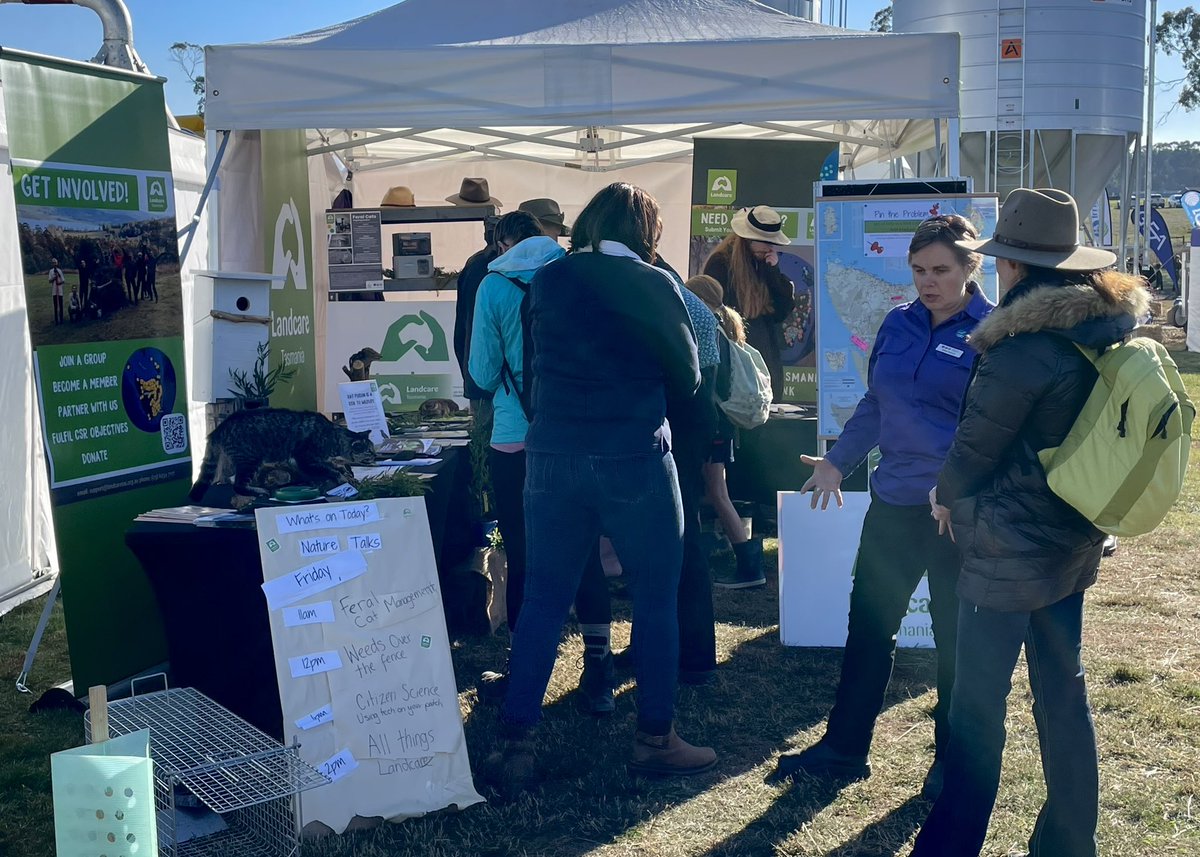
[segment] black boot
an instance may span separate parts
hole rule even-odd
[[[615,671],[613,654],[609,650],[602,657],[585,653],[583,670],[580,680],[579,689],[589,714],[599,717],[611,715],[615,710]]]
[[[730,571],[715,572],[713,576],[713,586],[724,589],[739,589],[756,587],[766,585],[766,580],[763,568],[763,548],[762,539],[753,538],[733,545],[736,562],[736,568]]]

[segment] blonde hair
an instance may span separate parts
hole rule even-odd
[[[730,233],[714,248],[713,255],[725,254],[729,256],[729,283],[735,295],[742,318],[752,320],[773,312],[774,306],[766,284],[760,274],[762,263],[756,259],[751,248],[751,240]]]
[[[727,337],[740,344],[745,344],[745,333],[743,320],[737,311],[723,304],[723,290],[721,284],[710,275],[699,274],[690,278],[686,283],[686,288],[702,300],[714,313]]]

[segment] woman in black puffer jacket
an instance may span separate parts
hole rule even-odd
[[[948,526],[962,553],[957,671],[949,716],[950,732],[943,789],[916,841],[912,857],[977,855],[982,848],[1000,777],[1006,703],[1016,662],[1024,644],[1048,794],[1029,842],[1030,857],[1095,857],[1098,790],[1096,743],[1080,655],[1084,590],[1096,580],[1104,535],[1050,489],[1036,452],[1061,445],[1092,390],[1098,374],[1080,347],[1099,353],[1126,337],[1150,301],[1140,279],[1108,270],[1114,254],[1077,246],[1078,216],[1074,200],[1062,191],[1018,189],[1005,202],[992,240],[961,244],[996,259],[1004,297],[999,307],[976,328],[969,341],[981,354],[953,443],[931,498],[934,517]]]

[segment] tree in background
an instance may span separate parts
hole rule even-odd
[[[1163,13],[1161,20],[1155,27],[1155,42],[1165,54],[1179,56],[1185,72],[1177,103],[1188,112],[1200,106],[1200,13],[1192,5],[1177,10]]]
[[[172,59],[182,70],[193,86],[193,92],[197,97],[197,114],[203,117],[205,110],[205,77],[203,73],[204,61],[204,52],[203,47],[197,44],[186,42],[176,42],[168,49]]]
[[[876,32],[891,32],[893,15],[892,5],[889,3],[886,7],[875,12],[869,27],[870,30]]]
[[[1156,189],[1167,195],[1189,188],[1195,189],[1200,188],[1200,142],[1189,141],[1158,144],[1154,145],[1154,184]]]

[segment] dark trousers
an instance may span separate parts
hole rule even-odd
[[[509,453],[489,448],[489,470],[496,507],[497,524],[503,538],[507,566],[506,587],[507,622],[510,630],[515,630],[524,601],[526,569],[526,527],[524,505],[524,489],[526,469],[526,453],[522,451]],[[582,575],[575,599],[575,610],[578,621],[583,624],[610,624],[612,619],[609,589],[600,561],[597,544]]]
[[[854,573],[847,639],[839,683],[825,738],[838,751],[852,755],[867,755],[893,668],[897,633],[909,608],[911,596],[923,573],[928,573],[930,596],[929,606],[937,648],[937,703],[934,711],[936,756],[940,756],[948,741],[948,712],[954,684],[958,601],[955,591],[960,565],[958,550],[948,536],[939,536],[928,506],[893,506],[873,497],[865,518]]]
[[[981,851],[998,788],[1005,733],[1006,704],[1017,659],[1024,644],[1047,793],[1029,842],[1029,857],[1095,857],[1098,808],[1098,763],[1094,727],[1087,696],[1081,650],[1083,593],[1077,593],[1049,606],[1030,612],[998,612],[962,601],[959,614],[958,671],[950,713],[951,736],[945,758],[944,787],[916,841],[912,857],[971,857]]]
[[[555,662],[562,626],[590,555],[595,551],[601,532],[609,536],[628,576],[633,608],[632,626],[638,706],[638,728],[653,735],[666,735],[672,724],[679,654],[677,602],[682,553],[682,511],[676,471],[670,454],[613,456],[543,453],[529,455],[525,492],[528,554],[525,602],[513,642],[502,721],[509,727],[528,728],[540,721],[542,700]]]
[[[684,520],[683,555],[678,597],[680,670],[692,672],[707,672],[716,669],[715,625],[710,565],[701,546],[699,506],[704,493],[703,466],[709,444],[686,436],[679,431],[672,454],[677,468]]]
[[[60,295],[53,295],[54,321],[56,324],[64,321],[64,298]]]

